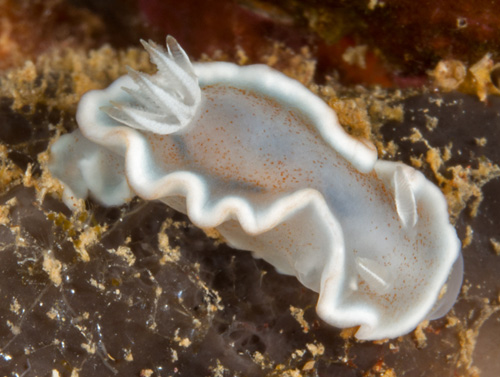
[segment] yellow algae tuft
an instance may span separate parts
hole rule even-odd
[[[438,126],[438,123],[439,121],[437,117],[433,117],[426,114],[425,113],[426,125],[427,130],[432,131]]]
[[[471,226],[467,224],[466,228],[466,232],[465,237],[462,241],[462,247],[464,248],[470,245],[472,241],[473,237],[473,230]]]
[[[121,245],[115,250],[111,249],[107,251],[118,256],[124,259],[125,262],[130,266],[131,266],[135,263],[136,259],[136,258],[129,246]]]
[[[10,330],[12,334],[16,336],[20,334],[21,332],[21,328],[13,323],[9,320],[7,320],[6,323]]]
[[[301,326],[304,333],[308,333],[310,328],[309,324],[307,322],[304,318],[304,310],[296,307],[290,306],[290,311],[292,315],[295,319]]]
[[[494,238],[490,238],[490,243],[495,253],[500,256],[500,241]]]
[[[89,90],[101,88],[109,84],[113,80],[126,73],[126,65],[145,71],[151,71],[152,67],[147,54],[141,50],[132,48],[124,51],[117,51],[108,46],[104,46],[98,49],[87,52],[69,47],[63,51],[57,49],[39,56],[35,61],[27,61],[23,67],[11,69],[5,77],[0,77],[0,95],[13,100],[12,109],[18,110],[26,106],[34,112],[34,103],[44,104],[50,108],[56,108],[67,111],[74,111],[76,105],[82,95]],[[47,96],[47,88],[55,89],[53,95]]]
[[[303,377],[299,369],[295,368],[296,369],[290,369],[280,372],[280,377]]]
[[[417,347],[418,348],[422,348],[426,346],[427,342],[427,338],[424,331],[428,326],[430,321],[426,320],[425,320],[418,325],[413,334]]]
[[[408,138],[412,143],[423,142],[428,149],[423,159],[416,157],[411,158],[412,166],[421,167],[424,162],[429,166],[448,202],[448,209],[452,220],[454,222],[463,209],[469,207],[471,216],[476,216],[481,202],[483,198],[482,187],[491,180],[500,176],[500,166],[493,163],[484,157],[475,158],[477,167],[457,165],[451,166],[446,169],[448,173],[446,176],[443,171],[444,162],[451,158],[451,143],[441,149],[431,146],[428,141],[424,138],[420,131],[414,128],[411,135]],[[451,178],[448,177],[451,172]]]
[[[2,194],[8,190],[9,188],[18,183],[22,180],[23,174],[22,170],[11,161],[8,157],[8,147],[0,143],[0,194]]]
[[[14,197],[6,202],[4,205],[0,205],[0,225],[8,225],[10,222],[10,218],[9,216],[10,210],[13,206],[17,205],[17,198]]]
[[[434,70],[428,72],[429,76],[433,79],[435,85],[441,89],[445,91],[451,91],[457,89],[464,81],[466,77],[467,72],[467,68],[465,64],[458,60],[450,59],[446,59],[438,62]]]
[[[142,369],[140,373],[140,377],[149,377],[153,376],[154,372],[152,369]]]
[[[442,189],[447,198],[452,218],[456,218],[463,208],[469,206],[471,216],[476,216],[481,202],[483,198],[482,187],[491,180],[500,176],[500,166],[494,164],[485,158],[484,160],[479,161],[477,169],[469,166],[465,167],[459,165],[448,168],[452,173],[452,179],[448,180],[442,177]]]
[[[123,349],[123,351],[125,355],[124,360],[128,362],[130,362],[134,361],[133,354],[131,349]]]
[[[492,305],[485,303],[479,312],[478,318],[473,323],[470,328],[466,328],[460,323],[458,324],[460,332],[458,333],[460,346],[460,356],[457,365],[460,367],[464,367],[471,376],[477,371],[477,368],[472,365],[473,361],[473,355],[479,335],[481,329],[484,323],[494,314],[500,311],[500,305]]]
[[[404,118],[404,109],[402,105],[394,102],[402,98],[398,93],[391,95],[385,91],[380,91],[380,99],[367,92],[363,92],[341,93],[336,91],[331,87],[324,87],[322,97],[337,114],[340,123],[349,133],[355,137],[373,142],[377,148],[380,157],[391,156],[395,156],[398,147],[396,143],[392,140],[385,143],[380,132],[381,127],[386,121],[402,122]]]
[[[106,228],[99,225],[92,227],[87,227],[81,232],[77,238],[74,243],[76,249],[82,261],[86,262],[90,261],[90,257],[87,249],[97,243],[102,233]]]
[[[307,371],[311,370],[315,367],[315,363],[317,363],[313,360],[310,360],[306,362],[302,368],[303,371]]]
[[[470,67],[469,71],[470,73],[468,82],[463,85],[466,87],[475,92],[481,101],[486,101],[487,95],[491,93],[500,94],[500,92],[493,84],[491,80],[491,72],[494,65],[493,61],[491,58],[491,54],[487,53],[484,57]]]
[[[223,365],[218,358],[216,361],[216,366],[214,367],[209,367],[209,368],[211,371],[211,377],[223,377],[227,376],[227,373],[230,373],[230,370]]]
[[[306,343],[306,347],[309,351],[313,357],[320,356],[324,354],[325,350],[325,348],[323,344],[319,343],[308,343],[307,345]]]
[[[255,351],[251,356],[253,362],[258,365],[261,369],[272,368],[272,362],[269,361],[267,357],[260,352],[259,351]]]
[[[59,260],[57,260],[51,251],[46,251],[43,255],[43,269],[47,274],[52,282],[53,282],[55,286],[60,286],[62,282],[62,278],[61,273],[63,265]]]
[[[10,311],[14,313],[19,315],[21,312],[21,306],[18,301],[17,298],[14,298],[12,303],[10,305]]]
[[[356,46],[351,46],[346,49],[341,58],[347,63],[354,66],[364,69],[366,68],[366,54],[368,49],[368,45],[360,45]]]
[[[341,330],[340,336],[345,340],[352,338],[354,338],[354,337],[356,333],[359,329],[359,326],[355,326],[355,327],[346,328]]]
[[[71,218],[67,218],[63,213],[57,213],[51,212],[47,214],[47,218],[53,222],[55,226],[56,226],[66,233],[67,237],[71,240],[80,259],[85,262],[90,261],[90,256],[87,249],[96,244],[100,239],[102,235],[107,229],[107,225],[99,225],[91,226],[88,224],[89,216],[88,212],[84,208],[84,202],[80,200],[80,208],[72,214]]]
[[[307,46],[303,47],[298,54],[281,43],[275,42],[270,52],[262,57],[260,62],[279,70],[286,75],[300,82],[306,86],[312,85],[316,68],[316,61],[311,57],[311,52]]]
[[[484,137],[480,137],[482,138],[474,138],[475,140],[476,145],[483,147],[486,146],[487,142],[487,139]]]
[[[346,99],[344,100],[332,100],[328,103],[336,112],[339,118],[340,124],[347,126],[352,132],[354,136],[363,138],[370,141],[372,135],[371,124],[371,120],[368,113],[368,109],[363,99]]]
[[[497,69],[499,65],[494,63],[491,53],[487,53],[479,60],[468,67],[461,61],[450,59],[446,59],[439,61],[434,70],[428,72],[428,74],[433,80],[435,86],[444,91],[458,90],[462,92],[475,95],[483,102],[487,100],[487,96],[491,94],[499,95],[500,91],[497,87],[498,83],[492,81],[492,73]]]
[[[173,221],[170,219],[166,219],[163,223],[158,234],[158,244],[159,248],[162,253],[162,256],[160,260],[160,264],[164,264],[168,262],[179,262],[181,254],[179,247],[172,248],[169,243],[169,239],[167,233],[166,235],[166,230],[172,225]]]

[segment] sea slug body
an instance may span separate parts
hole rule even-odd
[[[68,204],[88,195],[105,205],[119,205],[135,194],[147,200],[159,200],[188,215],[196,226],[217,228],[231,246],[252,252],[272,264],[279,272],[296,276],[305,286],[319,293],[317,312],[324,321],[341,328],[359,326],[356,336],[361,339],[393,338],[410,332],[424,319],[442,316],[453,305],[461,285],[463,270],[458,238],[448,219],[446,202],[440,190],[417,171],[405,164],[378,160],[374,147],[351,137],[342,129],[333,110],[298,82],[264,65],[241,66],[220,62],[191,64],[186,54],[172,37],[167,37],[167,50],[151,42],[142,42],[159,70],[152,76],[131,70],[105,90],[87,92],[81,99],[77,113],[78,131],[61,137],[53,146],[50,171],[65,184],[64,200]],[[437,299],[446,283],[446,295]]]

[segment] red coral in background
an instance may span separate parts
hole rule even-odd
[[[307,43],[307,33],[297,29],[290,18],[280,18],[266,12],[261,12],[256,9],[250,9],[232,1],[209,0],[203,1],[185,1],[181,2],[166,0],[138,0],[139,8],[142,13],[159,38],[163,38],[167,34],[172,34],[189,54],[197,58],[203,53],[211,55],[219,51],[233,56],[236,52],[236,48],[241,47],[252,60],[272,44],[271,39],[283,41],[289,46],[298,48]]]

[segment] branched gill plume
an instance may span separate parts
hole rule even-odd
[[[152,41],[147,42],[142,40],[141,42],[149,54],[152,62],[157,66],[158,70],[154,75],[143,74],[128,67],[128,74],[135,84],[137,88],[121,87],[131,98],[130,102],[110,102],[112,106],[105,106],[101,108],[107,115],[121,123],[139,130],[150,131],[159,134],[168,134],[177,131],[187,125],[194,115],[201,99],[201,92],[196,74],[188,57],[173,37],[167,36],[167,50]]]

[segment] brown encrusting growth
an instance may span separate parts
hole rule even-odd
[[[0,0],[0,70],[20,66],[27,60],[33,59],[40,54],[55,48],[87,48],[95,44],[95,37],[103,32],[104,26],[102,20],[87,10],[77,8],[62,0],[35,1],[25,0]]]

